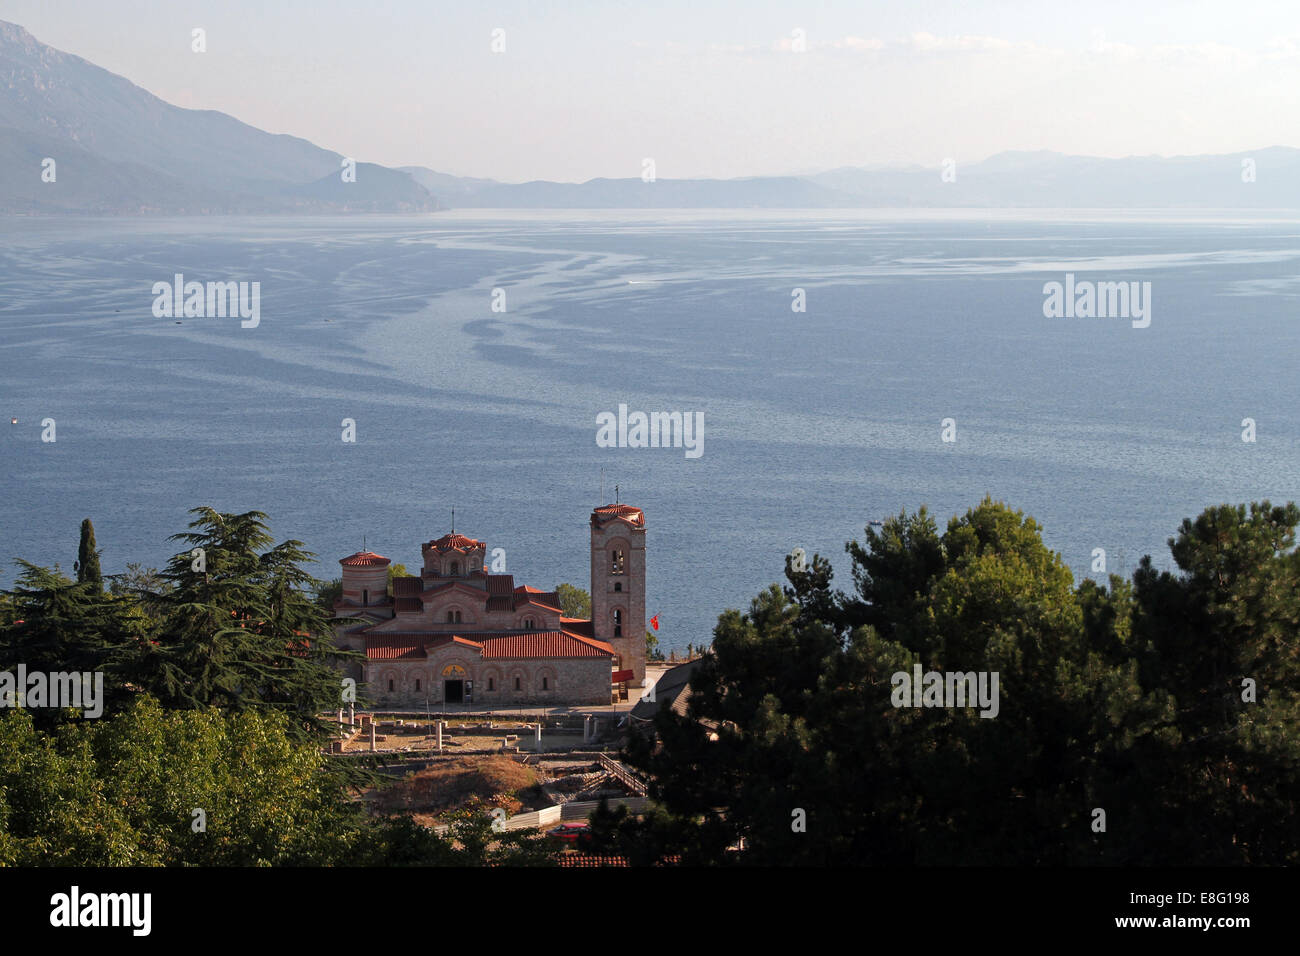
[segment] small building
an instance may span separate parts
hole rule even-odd
[[[686,716],[691,693],[690,681],[701,660],[697,659],[676,666],[664,672],[654,684],[652,693],[645,695],[630,711],[631,725],[634,729],[647,729],[652,723],[661,708],[671,709],[681,716]]]
[[[388,595],[389,558],[366,550],[341,559],[343,595],[335,605],[337,645],[365,653],[365,660],[350,673],[379,706],[421,709],[446,704],[466,704],[486,707],[609,704],[615,674],[639,685],[645,675],[645,519],[641,509],[618,503],[597,508],[591,514],[592,619],[565,617],[557,593],[516,584],[512,574],[491,572],[486,543],[452,531],[423,545],[420,575],[395,577]]]

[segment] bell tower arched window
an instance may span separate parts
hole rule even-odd
[[[613,611],[614,637],[622,637],[622,613],[621,609],[616,609]]]
[[[613,549],[610,553],[611,561],[610,574],[621,574],[625,573],[625,552],[621,549]]]

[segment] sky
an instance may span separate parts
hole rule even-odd
[[[219,110],[270,132],[291,133],[359,160],[510,181],[638,177],[649,158],[659,178],[725,177],[803,173],[846,166],[967,164],[1005,150],[1047,150],[1097,156],[1239,152],[1277,145],[1300,147],[1300,4],[1292,0],[1090,0],[1086,2],[825,0],[821,2],[598,2],[387,0],[0,0],[0,18],[23,25],[41,41],[89,60],[180,106]],[[206,33],[206,53],[191,49],[194,28]]]

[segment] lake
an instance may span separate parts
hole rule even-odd
[[[989,494],[1031,514],[1077,576],[1090,575],[1094,548],[1105,548],[1109,570],[1130,573],[1143,553],[1170,568],[1166,542],[1182,519],[1218,502],[1300,499],[1300,232],[1292,221],[1188,216],[841,212],[468,212],[406,217],[0,220],[0,588],[13,585],[15,557],[72,570],[81,518],[93,518],[106,574],[135,561],[162,567],[191,506],[267,511],[276,539],[299,538],[321,557],[318,576],[337,577],[337,559],[366,545],[415,571],[422,543],[455,529],[503,549],[516,582],[549,589],[563,580],[589,588],[587,515],[618,495],[646,511],[649,615],[658,614],[665,649],[707,642],[719,613],[782,578],[783,556],[796,546],[831,557],[841,586],[851,584],[843,545],[872,521],[926,504],[942,524]],[[1136,329],[1127,317],[1045,318],[1045,282],[1150,282],[1150,326]],[[238,318],[155,316],[153,285],[185,280],[260,283],[260,323],[245,329]],[[629,410],[703,416],[701,455],[678,448],[598,447],[597,415]],[[41,441],[45,418],[55,419],[56,442]],[[343,442],[343,419],[354,420],[356,442]],[[1246,418],[1254,420],[1255,442],[1242,441]]]

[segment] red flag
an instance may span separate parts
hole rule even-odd
[[[651,618],[650,622],[654,630],[659,630],[658,616],[656,615]]]

